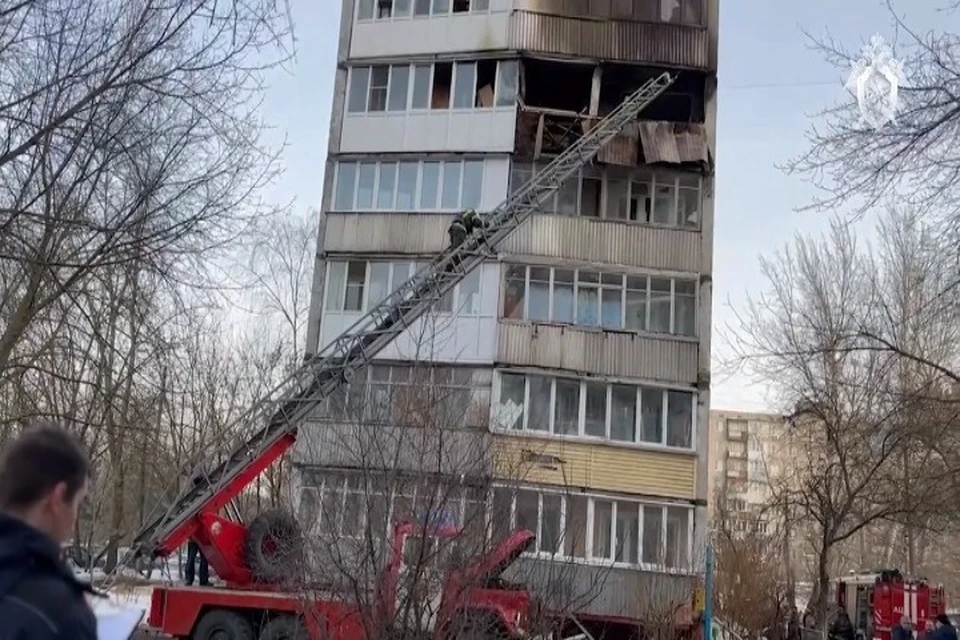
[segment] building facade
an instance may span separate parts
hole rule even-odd
[[[344,0],[308,346],[318,352],[446,245],[448,224],[460,209],[491,210],[642,83],[667,69],[680,72],[675,83],[589,165],[564,184],[550,203],[497,248],[497,256],[469,275],[438,307],[383,352],[365,375],[365,391],[336,398],[323,418],[303,426],[295,455],[303,511],[337,503],[338,531],[380,518],[380,507],[352,505],[360,473],[440,475],[458,482],[456,519],[477,513],[488,536],[521,526],[535,531],[538,541],[518,563],[532,574],[563,564],[563,597],[593,589],[578,608],[597,617],[641,618],[654,580],[677,580],[702,569],[699,551],[707,531],[709,403],[718,0]],[[396,519],[434,490],[401,491],[387,480],[382,485],[383,519]],[[428,437],[427,422],[443,428]]]
[[[783,416],[779,414],[729,411],[711,411],[709,434],[710,477],[709,482],[709,515],[711,522],[718,526],[721,517],[726,521],[722,524],[735,534],[773,534],[778,522],[778,510],[773,506],[779,481],[786,481],[785,472],[789,464],[790,451],[787,427]]]

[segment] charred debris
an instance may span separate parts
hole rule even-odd
[[[664,69],[636,65],[607,63],[603,64],[524,58],[521,62],[519,104],[515,152],[517,157],[529,161],[547,160],[569,146],[646,81],[662,73]],[[706,75],[700,72],[682,71],[671,88],[645,110],[641,118],[602,150],[596,159],[598,163],[628,167],[657,165],[707,174],[712,172],[713,162],[710,153],[705,121],[706,103]]]

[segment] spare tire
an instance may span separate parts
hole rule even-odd
[[[304,548],[302,533],[298,523],[290,513],[278,510],[263,512],[253,520],[248,527],[244,548],[244,557],[256,581],[272,583],[294,580],[303,566]]]

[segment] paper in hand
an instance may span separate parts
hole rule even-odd
[[[139,625],[144,615],[144,611],[139,608],[127,608],[103,607],[95,612],[97,623],[97,640],[129,640]]]

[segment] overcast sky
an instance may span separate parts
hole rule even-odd
[[[895,41],[888,12],[879,0],[810,0],[787,2],[780,0],[721,0],[717,190],[714,263],[714,333],[735,323],[732,309],[743,305],[748,294],[756,295],[766,286],[757,269],[758,256],[778,250],[798,232],[819,232],[828,222],[821,214],[794,212],[809,201],[813,190],[798,179],[785,176],[776,166],[805,148],[804,133],[817,111],[843,98],[845,74],[827,65],[809,43],[803,32],[827,33],[849,46],[858,46],[876,33]],[[288,138],[284,155],[285,173],[269,195],[279,202],[295,201],[298,212],[320,204],[340,12],[340,0],[291,0],[297,39],[297,59],[286,71],[273,73],[266,103],[266,118],[275,125],[277,139]],[[738,375],[724,377],[714,374],[712,408],[752,410],[781,410],[763,384]],[[897,9],[920,31],[935,25],[956,31],[958,19],[937,10],[947,0],[899,2]],[[715,361],[725,357],[723,341],[714,335],[713,353]]]

